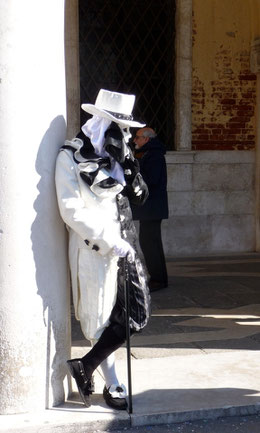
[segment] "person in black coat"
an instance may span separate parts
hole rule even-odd
[[[139,162],[140,166],[140,172],[144,180],[148,187],[149,194],[148,198],[143,206],[132,206],[133,220],[140,220],[139,237],[140,245],[150,277],[149,286],[151,291],[159,290],[168,286],[168,278],[165,258],[161,236],[161,225],[162,219],[168,219],[167,173],[165,155],[166,151],[164,145],[157,137],[155,132],[152,128],[147,127],[137,130],[134,140],[135,146],[135,155]]]

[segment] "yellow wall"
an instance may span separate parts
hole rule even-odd
[[[192,105],[193,149],[253,149],[255,144],[255,112],[256,90],[256,76],[250,72],[250,48],[252,40],[260,34],[260,0],[193,0],[193,58]]]
[[[260,37],[260,0],[248,0],[245,2],[249,4],[248,5],[250,12],[250,19],[251,35],[251,39],[258,38]]]

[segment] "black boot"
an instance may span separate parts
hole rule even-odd
[[[100,338],[90,351],[82,358],[69,360],[67,361],[71,374],[74,378],[77,384],[80,395],[83,401],[88,408],[91,405],[90,396],[94,390],[94,382],[92,376],[94,371],[100,364],[106,358],[113,352],[119,348],[125,341],[126,337],[126,329],[120,325],[113,323],[111,323],[103,332]],[[110,399],[113,399],[112,395]]]
[[[90,399],[90,395],[94,392],[94,381],[92,377],[88,378],[86,375],[83,363],[82,363],[81,359],[73,359],[67,361],[68,366],[71,374],[74,378],[76,382],[79,392],[80,395],[86,407],[90,407],[91,403]]]
[[[126,391],[123,385],[111,385],[108,389],[107,386],[104,387],[103,392],[103,396],[105,401],[108,406],[118,410],[126,410],[127,408],[127,402],[125,397],[126,395]]]

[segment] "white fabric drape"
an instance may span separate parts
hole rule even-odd
[[[83,132],[90,140],[94,148],[97,155],[104,157],[110,155],[103,149],[105,139],[104,136],[106,131],[111,124],[111,120],[101,117],[97,116],[93,116],[81,128]],[[123,185],[126,184],[122,167],[112,158],[110,156],[111,163],[111,167],[110,176],[117,180],[117,181]],[[126,143],[131,139],[131,134],[129,128],[123,128],[119,125],[125,141]]]

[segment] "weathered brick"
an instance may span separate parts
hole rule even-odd
[[[250,81],[252,81],[250,80],[255,81],[255,75],[253,74],[248,74],[242,75],[242,73],[239,77],[240,80]]]
[[[236,135],[241,133],[241,129],[235,128],[231,128],[229,129],[225,129],[225,131],[224,131],[226,136],[228,136],[230,134]]]
[[[193,72],[192,117],[192,145],[194,149],[221,149],[225,150],[236,149],[254,149],[255,143],[255,115],[256,93],[256,75],[250,72],[250,48],[234,53],[231,48],[220,46],[219,52],[215,55],[214,76],[207,85],[196,74],[196,67]],[[209,106],[208,100],[212,101]]]
[[[236,100],[234,99],[224,99],[220,101],[222,103],[220,104],[227,105],[232,105],[236,104]]]

